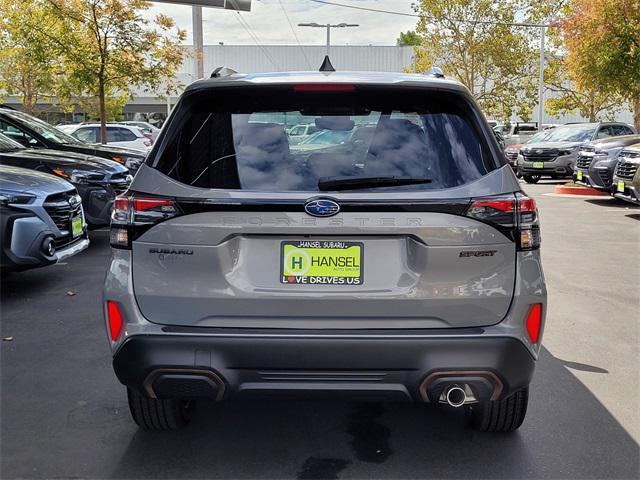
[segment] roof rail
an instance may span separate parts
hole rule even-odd
[[[224,66],[221,66],[217,68],[211,73],[211,78],[219,78],[237,74],[238,72],[228,67]]]
[[[432,68],[430,73],[433,77],[440,78],[445,78],[445,76],[442,69],[439,67],[435,66],[433,67]]]

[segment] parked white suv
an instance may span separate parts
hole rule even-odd
[[[144,135],[140,128],[132,126],[119,124],[107,124],[107,144],[145,150],[149,150],[153,143],[153,140]],[[100,124],[94,123],[90,124],[85,123],[81,124],[64,125],[57,128],[85,143],[100,143]]]

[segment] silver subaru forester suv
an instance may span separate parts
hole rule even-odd
[[[144,429],[175,429],[190,419],[196,401],[225,401],[254,396],[345,396],[352,399],[405,400],[465,408],[474,427],[484,431],[512,431],[522,424],[546,315],[546,292],[539,251],[540,235],[535,202],[523,193],[482,114],[467,90],[456,81],[423,75],[360,73],[301,72],[276,74],[218,74],[190,85],[181,97],[153,149],[126,194],[116,199],[111,228],[113,255],[103,291],[105,320],[116,376],[126,386],[132,418]],[[319,131],[300,144],[290,142],[286,133],[293,125],[314,125]]]

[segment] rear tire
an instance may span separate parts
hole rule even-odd
[[[477,404],[470,406],[468,410],[471,424],[474,429],[485,432],[512,432],[519,428],[523,422],[526,414],[528,402],[528,386],[502,400],[481,402]]]
[[[190,421],[193,407],[192,402],[173,399],[154,399],[143,396],[131,389],[127,388],[128,401],[131,414],[133,419],[140,428],[147,430],[162,431],[179,429]]]
[[[541,178],[541,176],[539,175],[528,175],[524,174],[523,177],[526,183],[533,184],[534,184],[538,183]]]

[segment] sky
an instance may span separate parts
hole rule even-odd
[[[400,32],[415,29],[416,18],[361,11],[335,6],[325,5],[306,0],[252,0],[252,11],[240,13],[246,23],[262,45],[298,44],[284,13],[283,7],[289,17],[300,43],[304,45],[324,45],[326,38],[325,29],[298,27],[297,24],[302,22],[333,23],[357,23],[361,27],[332,29],[332,45],[394,45]],[[257,43],[245,30],[236,12],[210,8],[203,8],[204,45],[223,43],[231,45],[253,45]],[[188,31],[187,43],[192,44],[191,6],[154,2],[152,7],[144,16],[153,17],[159,12],[173,17],[178,27]],[[335,0],[336,2],[385,10],[413,13],[411,6],[412,0]]]

